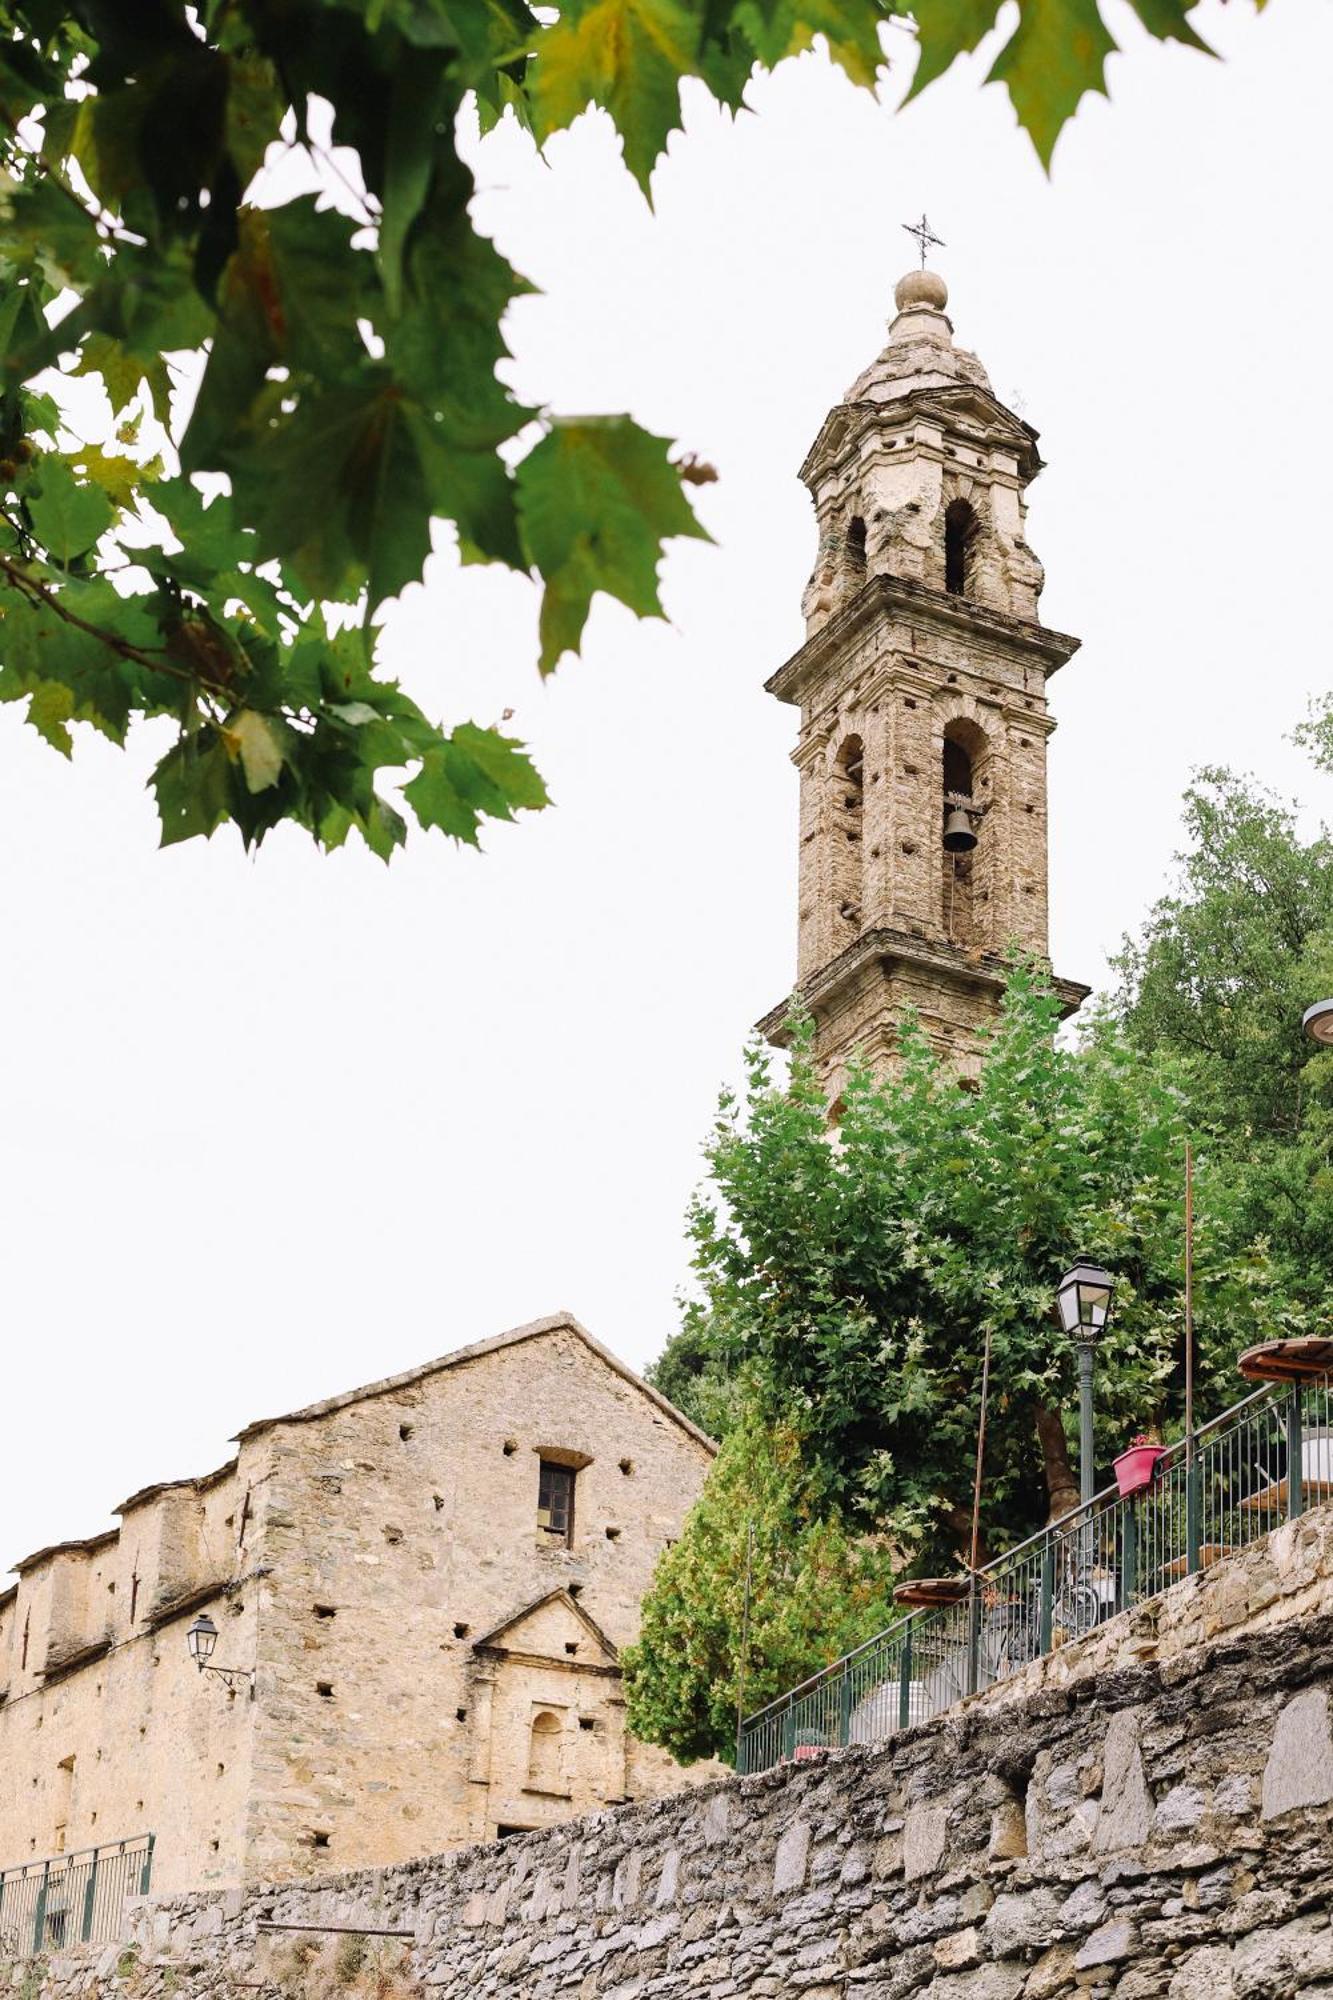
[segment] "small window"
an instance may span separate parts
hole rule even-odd
[[[590,1716],[581,1716],[579,1719],[579,1728],[581,1732],[590,1733],[596,1731],[596,1719]]]
[[[569,1547],[573,1544],[575,1470],[544,1458],[539,1461],[538,1527],[551,1542]]]

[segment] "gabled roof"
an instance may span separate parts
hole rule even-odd
[[[527,1650],[523,1647],[511,1648],[502,1643],[506,1637],[516,1637],[525,1623],[544,1608],[558,1602],[596,1642],[601,1647],[611,1663],[616,1663],[619,1657],[616,1645],[565,1588],[558,1587],[537,1598],[474,1641],[473,1652]]]
[[[311,1422],[365,1400],[417,1384],[438,1373],[467,1364],[525,1342],[559,1332],[573,1333],[599,1360],[652,1403],[712,1456],[718,1446],[674,1405],[594,1338],[570,1312],[563,1311],[528,1323],[454,1351],[428,1363],[277,1417],[258,1420],[246,1426],[233,1441],[241,1444],[279,1424]]]

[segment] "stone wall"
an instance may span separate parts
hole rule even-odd
[[[29,1982],[26,2000],[110,2000],[111,1995],[324,2000],[338,1992],[483,2000],[657,2000],[657,1996],[803,1996],[805,2000],[1097,2000],[1333,2000],[1333,1738],[1330,1734],[1333,1617],[1189,1647],[1170,1659],[1111,1669],[1017,1698],[978,1700],[886,1744],[601,1814],[576,1824],[389,1870],[252,1894],[202,1897],[141,1911],[134,1950],[55,1966]],[[360,1985],[345,1936],[376,1931],[402,1968]]]

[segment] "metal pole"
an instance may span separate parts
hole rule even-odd
[[[1082,1341],[1078,1348],[1080,1419],[1080,1486],[1081,1502],[1085,1505],[1094,1498],[1095,1488],[1093,1403],[1093,1377],[1094,1347],[1090,1342]]]
[[[987,1422],[988,1390],[991,1355],[991,1330],[988,1322],[985,1333],[973,1499],[969,1567],[974,1578],[978,1567],[979,1547],[979,1518],[985,1439]]]
[[[1185,1151],[1185,1421],[1187,1466],[1192,1464],[1194,1453],[1194,1341],[1193,1318],[1193,1247],[1194,1225],[1193,1202],[1193,1167],[1192,1144],[1187,1139]]]
[[[735,1768],[739,1771],[741,1766],[742,1736],[744,1713],[744,1696],[748,1651],[751,1608],[754,1535],[754,1520],[748,1520],[747,1525],[746,1559],[740,1653],[737,1686],[737,1702],[735,1748]]]
[[[1196,1574],[1201,1566],[1200,1537],[1200,1492],[1195,1450],[1194,1399],[1193,1254],[1194,1221],[1193,1206],[1193,1166],[1192,1143],[1187,1139],[1185,1149],[1185,1471],[1186,1497],[1186,1568],[1188,1574]]]

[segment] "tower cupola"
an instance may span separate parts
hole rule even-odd
[[[854,1048],[878,1065],[892,1063],[898,1023],[909,1006],[964,1072],[977,1061],[972,1031],[996,1011],[1009,947],[1047,956],[1046,740],[1052,729],[1045,682],[1077,650],[1078,640],[1042,626],[1037,615],[1044,574],[1026,539],[1026,490],[1042,468],[1036,430],[997,399],[981,361],[955,342],[944,279],[922,267],[899,280],[886,345],[827,417],[800,471],[815,506],[819,552],[803,600],[807,642],[768,683],[770,692],[799,708],[801,796],[798,991],[817,1021],[816,1057],[834,1096]],[[1064,981],[1059,989],[1071,1010],[1088,990]],[[785,1007],[761,1024],[780,1042]]]

